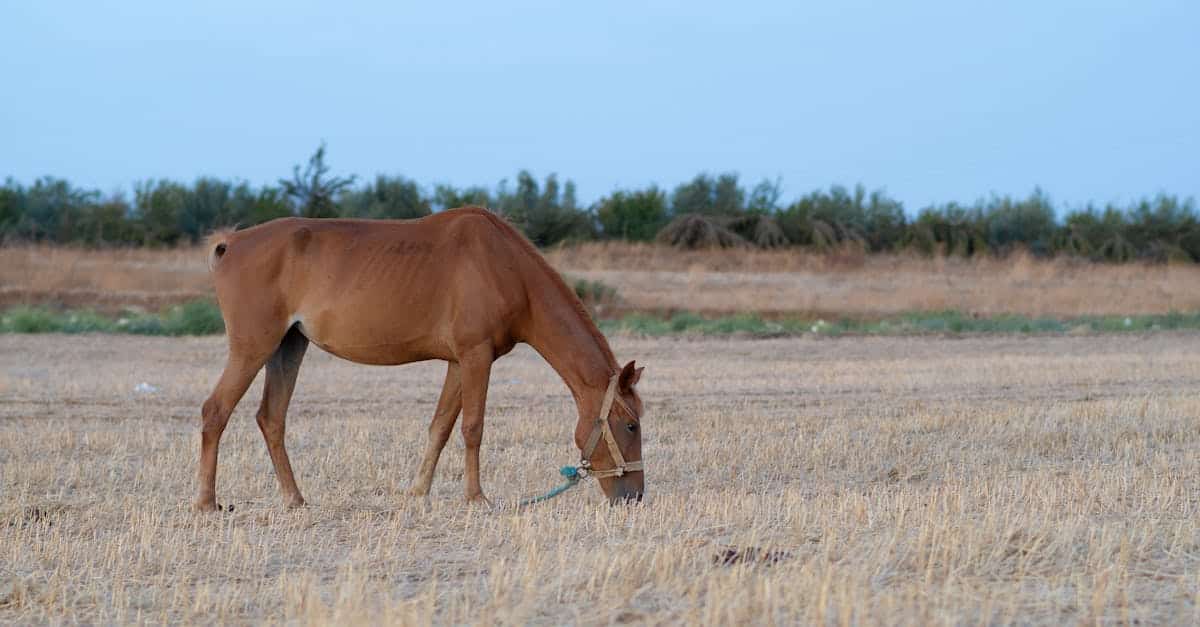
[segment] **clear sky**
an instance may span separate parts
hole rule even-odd
[[[0,0],[0,174],[26,182],[48,173],[109,192],[153,176],[190,181],[202,174],[272,183],[326,139],[336,173],[403,174],[424,183],[493,184],[521,169],[575,179],[585,203],[616,188],[658,183],[669,188],[701,171],[737,171],[746,183],[781,176],[786,198],[836,182],[885,188],[912,210],[934,201],[971,200],[992,192],[1024,195],[1039,184],[1062,204],[1120,201],[1160,191],[1200,197],[1200,1],[1107,1],[742,2],[507,1],[501,2],[107,1],[73,2]]]

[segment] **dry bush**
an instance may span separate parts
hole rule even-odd
[[[735,233],[740,234],[749,243],[760,249],[772,249],[788,247],[790,243],[776,219],[769,215],[757,214],[749,214],[734,219],[729,223],[728,228]]]
[[[699,250],[719,248],[741,248],[748,245],[742,237],[708,217],[696,214],[688,214],[677,217],[660,230],[655,239],[660,243],[684,250]]]
[[[367,369],[311,350],[300,376],[286,437],[309,507],[282,510],[267,453],[252,417],[262,388],[256,383],[233,417],[222,444],[218,495],[234,512],[199,516],[190,512],[201,405],[226,355],[222,339],[0,336],[0,622],[23,624],[160,622],[338,624],[390,623],[651,624],[1194,624],[1197,620],[1195,563],[1200,562],[1197,437],[1200,337],[1157,333],[1150,337],[913,339],[897,338],[677,341],[617,339],[616,354],[643,362],[648,500],[639,508],[608,507],[590,482],[539,507],[514,512],[512,501],[554,485],[557,467],[574,459],[571,395],[539,357],[524,346],[495,365],[482,461],[484,486],[498,509],[472,508],[462,503],[462,447],[456,434],[444,454],[429,500],[404,496],[423,449],[442,374],[439,364]],[[139,382],[152,382],[160,391],[138,396]]]

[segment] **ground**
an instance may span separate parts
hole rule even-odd
[[[1200,617],[1200,540],[1196,417],[1200,412],[1200,336],[1162,332],[1141,336],[922,338],[657,339],[613,338],[616,355],[642,363],[648,498],[640,507],[609,507],[593,482],[521,512],[512,503],[556,485],[556,468],[577,459],[570,439],[576,415],[567,390],[535,353],[523,347],[498,363],[493,375],[483,453],[483,482],[496,507],[469,507],[463,500],[461,440],[456,433],[443,458],[429,499],[407,497],[443,373],[439,363],[386,368],[353,365],[310,348],[291,413],[287,438],[307,508],[285,511],[253,415],[260,391],[257,382],[232,419],[221,450],[217,495],[233,512],[192,514],[200,407],[224,362],[223,338],[0,335],[0,621],[109,623],[134,621],[269,622],[737,623],[760,622],[959,624],[963,623],[1196,622]]]

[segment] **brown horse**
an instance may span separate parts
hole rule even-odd
[[[639,424],[643,406],[635,388],[643,369],[630,362],[620,369],[607,343],[572,290],[522,235],[500,217],[480,208],[461,208],[410,221],[280,219],[242,231],[219,233],[210,238],[209,262],[230,345],[227,364],[211,396],[203,404],[197,510],[216,510],[215,481],[219,441],[230,415],[260,369],[266,365],[264,394],[257,418],[287,506],[304,505],[284,444],[285,416],[302,359],[310,341],[334,355],[363,364],[394,365],[434,359],[449,362],[444,384],[429,430],[429,440],[411,494],[427,495],[439,456],[461,411],[465,448],[465,490],[468,501],[486,500],[480,486],[479,459],[490,370],[494,361],[523,341],[538,351],[566,382],[580,412],[574,439],[609,500],[640,499],[644,491]],[[595,446],[602,434],[608,446]]]

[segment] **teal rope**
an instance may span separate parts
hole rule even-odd
[[[566,479],[565,483],[557,487],[542,495],[523,499],[518,503],[518,507],[523,507],[545,501],[555,497],[565,492],[576,485],[583,477],[576,466],[563,466],[559,472]]]

